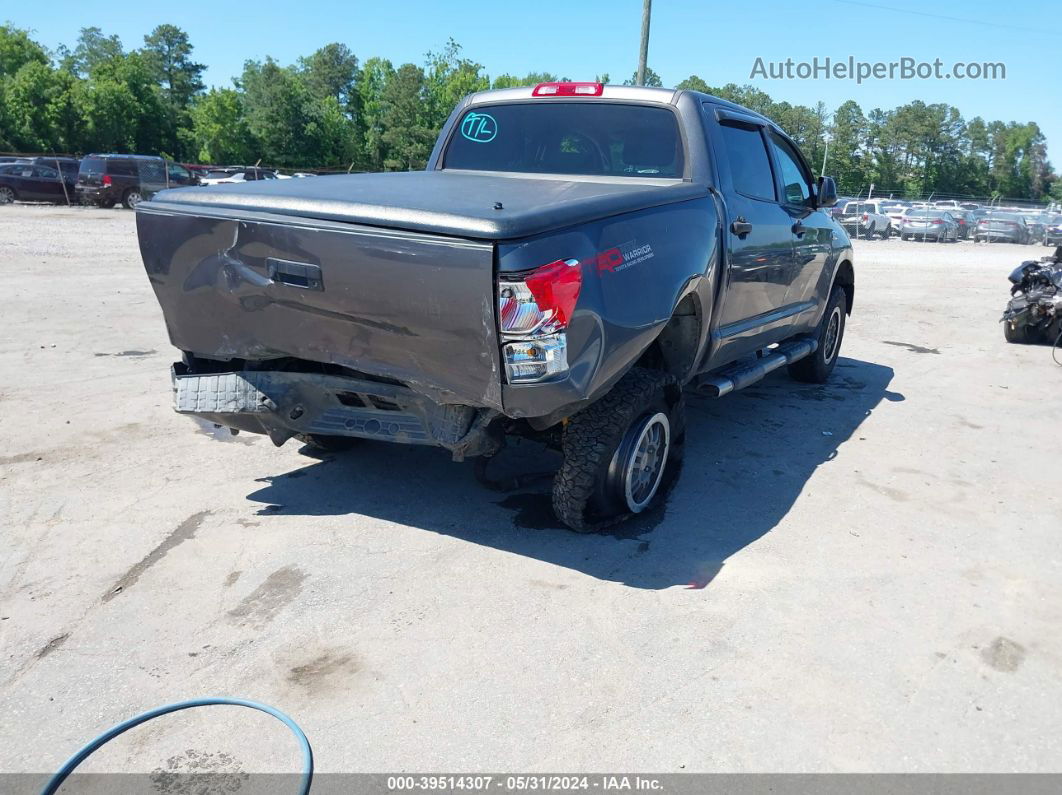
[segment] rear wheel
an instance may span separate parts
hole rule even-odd
[[[0,204],[11,204],[15,199],[15,194],[13,189],[8,186],[0,186]]]
[[[135,188],[127,190],[123,196],[122,203],[128,209],[134,209],[142,200],[142,196],[139,190]]]
[[[685,432],[684,402],[676,380],[666,373],[636,367],[631,370],[602,398],[573,416],[564,427],[562,438],[563,463],[554,480],[552,502],[557,517],[572,530],[587,532],[649,508],[662,496],[665,474],[680,463]]]
[[[814,353],[788,366],[789,375],[796,380],[811,383],[825,383],[835,367],[844,334],[847,306],[847,297],[842,287],[834,286],[817,334],[818,346]]]

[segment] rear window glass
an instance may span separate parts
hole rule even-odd
[[[443,159],[443,168],[489,171],[668,178],[682,177],[684,163],[683,150],[675,115],[667,109],[614,103],[542,101],[507,105],[481,106],[467,111],[459,121],[452,135]]]
[[[80,168],[80,172],[86,174],[101,175],[105,173],[105,161],[99,158],[85,158],[81,160]]]

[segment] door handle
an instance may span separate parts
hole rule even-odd
[[[736,235],[740,238],[743,238],[749,234],[752,230],[752,224],[748,222],[742,217],[739,217],[733,221],[730,228],[732,233]]]
[[[792,233],[798,237],[802,237],[805,233],[806,229],[802,223],[799,219],[791,228]]]

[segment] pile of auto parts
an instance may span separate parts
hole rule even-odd
[[[1045,342],[1053,342],[1055,348],[1062,339],[1062,247],[1058,247],[1053,256],[1045,257],[1038,261],[1025,261],[1009,275],[1009,279],[1012,283],[1011,298],[1001,319],[1003,324],[1005,337],[1008,342],[1025,344]]]

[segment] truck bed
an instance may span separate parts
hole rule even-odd
[[[498,173],[488,174],[445,170],[435,171],[342,175],[173,189],[157,194],[152,205],[181,212],[219,211],[223,214],[254,211],[488,240],[520,238],[609,216],[706,195],[705,186],[673,179],[533,176]]]

